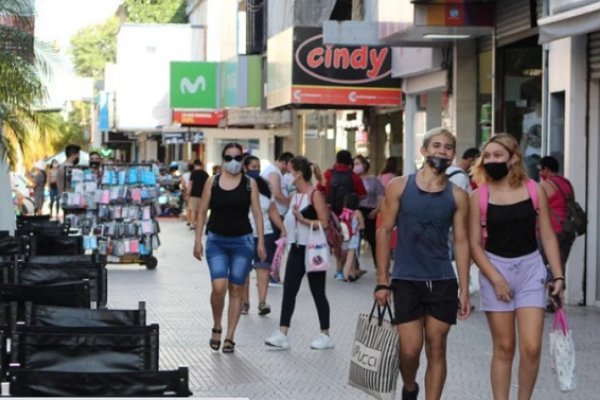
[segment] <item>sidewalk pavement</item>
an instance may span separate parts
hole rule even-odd
[[[160,323],[160,366],[162,370],[188,366],[190,371],[190,387],[196,397],[239,397],[260,400],[298,399],[367,399],[372,398],[347,384],[350,355],[357,315],[370,312],[375,278],[369,253],[362,258],[363,266],[369,272],[358,281],[351,283],[336,281],[330,272],[327,283],[327,293],[331,309],[331,335],[335,342],[335,349],[320,351],[310,349],[310,344],[319,332],[317,313],[306,280],[302,284],[290,330],[291,349],[287,351],[273,350],[263,344],[265,338],[277,329],[283,288],[269,288],[268,302],[273,312],[267,316],[258,316],[258,303],[254,272],[251,281],[251,306],[249,315],[241,317],[235,339],[237,346],[234,354],[230,355],[212,351],[208,345],[212,323],[210,303],[210,280],[207,265],[192,258],[193,232],[177,219],[160,219],[162,247],[155,254],[159,260],[157,270],[151,271],[137,265],[108,265],[108,308],[136,308],[138,301],[145,300],[149,323]],[[451,330],[448,342],[448,372],[443,399],[491,399],[489,372],[492,346],[484,313],[475,311],[469,320],[460,323]],[[577,349],[578,389],[571,393],[560,393],[551,371],[547,335],[552,316],[546,319],[541,367],[533,399],[557,400],[570,399],[600,399],[600,390],[595,386],[600,372],[600,309],[572,306],[568,310]],[[511,397],[516,399],[517,362],[514,363]],[[422,388],[426,363],[423,355],[418,380]],[[474,298],[472,303],[478,306],[478,299]],[[400,379],[397,387],[403,387]]]

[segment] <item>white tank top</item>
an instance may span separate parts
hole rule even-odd
[[[286,214],[284,220],[284,225],[286,229],[288,237],[288,243],[296,243],[299,245],[307,245],[310,230],[310,226],[297,221],[293,212],[293,207],[297,206],[298,210],[302,210],[310,205],[310,193],[301,193],[295,192],[292,196],[288,212]]]

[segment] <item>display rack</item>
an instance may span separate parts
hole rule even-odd
[[[96,222],[93,228],[93,235],[97,240],[97,247],[99,255],[109,263],[135,263],[145,265],[149,269],[156,269],[158,262],[153,253],[160,245],[159,235],[160,227],[156,219],[158,204],[159,189],[157,184],[156,175],[151,164],[103,164],[99,187],[96,193]]]
[[[96,194],[98,190],[100,177],[100,171],[86,166],[64,166],[64,174],[65,190],[61,195],[61,199],[60,204],[63,211],[63,221],[69,224],[71,228],[85,237],[91,235],[91,231],[97,220],[97,198]]]

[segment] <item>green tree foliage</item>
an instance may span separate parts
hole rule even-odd
[[[90,127],[89,124],[90,106],[89,102],[75,101],[71,110],[68,114],[67,119],[63,119],[63,116],[57,113],[51,114],[54,121],[60,134],[55,136],[51,142],[51,146],[53,150],[52,155],[63,150],[69,144],[76,144],[81,146],[84,150],[88,148],[89,144],[89,140],[88,136]]]
[[[69,51],[72,57],[75,71],[78,75],[85,77],[91,77],[97,79],[102,79],[104,72],[104,67],[107,62],[115,62],[116,56],[116,38],[119,27],[119,21],[117,17],[113,16],[106,20],[104,23],[87,27],[81,30],[72,37]]]
[[[42,77],[47,76],[50,70],[47,60],[49,56],[49,45],[34,40],[33,31],[33,17],[32,2],[20,0],[0,0],[0,39],[0,156],[8,158],[10,164],[14,166],[19,152],[23,153],[33,132],[37,132],[43,140],[52,127],[44,116],[36,111],[46,95],[46,89],[42,81]]]
[[[70,52],[72,56],[76,73],[85,77],[91,77],[102,80],[105,63],[116,61],[116,38],[119,27],[119,20],[116,16],[110,18],[102,24],[91,26],[80,31],[72,37]],[[124,0],[123,7],[126,22],[133,23],[187,23],[186,0]]]
[[[186,6],[185,0],[125,0],[124,2],[126,9],[127,21],[134,23],[187,23]]]

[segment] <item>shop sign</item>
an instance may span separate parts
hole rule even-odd
[[[214,109],[217,105],[217,63],[209,62],[170,62],[170,108],[197,108]]]
[[[179,124],[183,126],[218,126],[220,120],[226,117],[226,112],[223,110],[217,110],[213,111],[173,111],[173,123]]]
[[[280,43],[285,39],[291,40],[292,53],[290,62],[285,60],[280,46],[277,53],[271,51],[271,43],[268,47],[268,90],[267,97],[268,107],[275,107],[290,104],[323,105],[348,107],[377,106],[399,106],[401,102],[400,80],[391,78],[391,51],[390,47],[372,46],[348,46],[323,44],[322,28],[295,27],[291,36],[285,32],[271,39],[272,43],[287,46],[287,51],[290,52],[290,43]],[[290,80],[278,76],[285,65],[291,62],[292,66],[292,75]],[[272,77],[276,84],[272,85]],[[286,86],[287,81],[292,85]]]
[[[195,132],[162,132],[162,138],[163,144],[182,144],[190,142],[194,144],[200,143],[204,142],[204,132],[200,131]]]
[[[399,87],[399,81],[391,79],[391,52],[389,47],[361,46],[323,45],[323,40],[322,28],[294,28],[294,68],[293,85],[346,86]]]
[[[164,133],[162,134],[162,138],[163,144],[167,145],[168,144],[182,144],[186,142],[186,133],[184,132],[167,132],[169,133]]]

